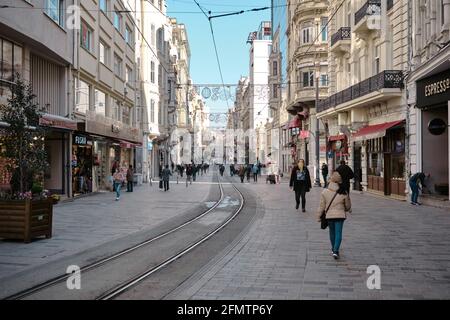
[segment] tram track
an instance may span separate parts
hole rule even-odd
[[[141,272],[125,281],[120,282],[120,284],[113,286],[113,289],[104,290],[102,294],[90,297],[90,299],[106,300],[114,298],[135,285],[191,251],[198,246],[206,241],[222,229],[239,214],[244,204],[244,198],[237,188],[233,185],[234,190],[238,193],[241,199],[239,207],[222,223],[198,239],[182,249],[171,255],[155,265],[146,268],[145,272]],[[80,272],[82,276],[91,272],[95,272],[96,269],[105,268],[107,265],[122,259],[127,261],[126,257],[136,253],[139,249],[143,249],[158,241],[182,231],[182,229],[187,227],[217,211],[220,205],[224,203],[225,195],[223,186],[219,177],[218,184],[220,192],[220,198],[209,208],[200,214],[193,218],[165,232],[137,244],[112,255],[80,268]],[[40,293],[62,284],[70,278],[71,274],[65,274],[51,279],[33,287],[9,296],[5,299],[12,300],[32,298],[40,298]],[[134,261],[131,256],[130,261]]]

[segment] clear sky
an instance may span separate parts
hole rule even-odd
[[[243,13],[243,14],[213,19],[212,20],[223,76],[225,84],[236,84],[241,76],[247,76],[249,68],[249,44],[246,43],[249,33],[257,30],[262,21],[270,21],[270,9],[264,11]],[[190,71],[194,84],[221,84],[221,82],[208,20],[202,13],[193,0],[167,0],[167,14],[171,17],[175,17],[179,23],[184,23],[187,28],[191,53],[191,60]],[[270,6],[270,0],[198,0],[199,4],[208,11],[212,11],[212,15],[256,8]],[[212,112],[226,112],[227,106],[226,101],[218,101],[214,102],[205,100]],[[228,102],[231,107],[232,102]]]

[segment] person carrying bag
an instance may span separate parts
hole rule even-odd
[[[342,239],[342,231],[344,222],[346,218],[346,213],[351,211],[351,203],[350,198],[346,190],[345,186],[342,185],[342,179],[339,173],[335,171],[331,176],[328,187],[322,191],[317,217],[319,222],[321,223],[321,228],[324,229],[328,226],[331,245],[332,254],[335,259],[339,259],[339,250]]]

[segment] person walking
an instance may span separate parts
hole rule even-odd
[[[122,185],[125,179],[123,174],[119,167],[116,167],[114,175],[113,174],[114,189],[116,193],[116,201],[120,200],[121,192]]]
[[[171,166],[172,174],[174,171],[174,166],[175,166],[173,161],[171,162]]]
[[[344,160],[340,160],[340,165],[336,170],[340,175],[342,179],[342,187],[349,195],[350,191],[350,179],[354,179],[354,173],[352,169],[348,166]]]
[[[324,188],[328,187],[327,186],[328,169],[328,165],[325,163],[323,163],[321,168],[321,172],[324,180]]]
[[[412,193],[411,194],[411,204],[414,205],[420,205],[422,204],[418,202],[419,190],[423,190],[421,189],[426,186],[424,182],[426,175],[422,172],[417,172],[409,178],[409,184],[411,188]]]
[[[252,167],[252,169],[254,181],[255,182],[257,183],[258,181],[258,171],[259,169],[257,164],[254,164]]]
[[[331,245],[332,256],[336,259],[340,259],[339,250],[342,239],[342,235],[343,225],[347,215],[347,212],[351,212],[351,201],[349,196],[342,184],[343,180],[339,173],[336,171],[332,173],[328,187],[322,191],[320,201],[319,208],[317,214],[318,221],[321,222],[321,216],[325,213],[325,218],[328,222],[329,234]]]
[[[193,181],[196,181],[197,170],[197,166],[193,163],[192,164],[192,171]]]
[[[127,192],[133,192],[133,179],[134,175],[133,166],[131,165],[130,164],[126,174],[127,186]]]
[[[225,167],[222,163],[219,168],[220,174],[223,178],[224,170],[225,172]]]
[[[169,184],[170,176],[172,176],[172,174],[169,168],[169,165],[166,165],[165,169],[163,169],[162,174],[162,178],[165,192],[169,190]]]
[[[186,187],[188,187],[188,183],[189,181],[191,185],[192,183],[192,168],[190,164],[188,166],[187,164],[186,171]]]
[[[250,182],[250,177],[252,170],[252,165],[250,164],[248,164],[246,168],[246,172],[247,182]]]
[[[244,166],[245,165],[241,165],[239,169],[239,172],[238,173],[242,184],[243,182],[244,184],[244,179],[246,170]]]
[[[309,171],[305,164],[303,159],[300,159],[297,164],[298,165],[292,169],[290,180],[290,188],[295,191],[296,209],[298,209],[300,204],[300,197],[302,204],[302,212],[306,212],[306,193],[310,191],[311,187],[311,180]]]
[[[230,165],[230,176],[233,177],[235,172],[235,168],[233,163],[231,164]]]

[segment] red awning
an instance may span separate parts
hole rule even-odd
[[[297,116],[295,116],[289,123],[288,129],[297,128],[299,128],[301,125],[301,121],[299,117]]]
[[[360,129],[359,131],[352,135],[352,140],[357,141],[368,140],[382,137],[386,135],[386,130],[387,130],[402,123],[405,120],[398,120],[400,121],[396,121],[384,123],[376,125],[367,126]]]
[[[143,145],[140,143],[138,144],[123,140],[120,140],[120,147],[125,148],[132,149],[130,148],[136,147],[140,147]]]
[[[64,117],[46,113],[44,114],[43,114],[39,120],[39,125],[62,129],[70,130],[73,131],[77,130],[77,121],[67,118]]]
[[[329,138],[329,141],[334,141],[343,140],[345,139],[345,135],[343,134],[339,135],[331,136]]]

